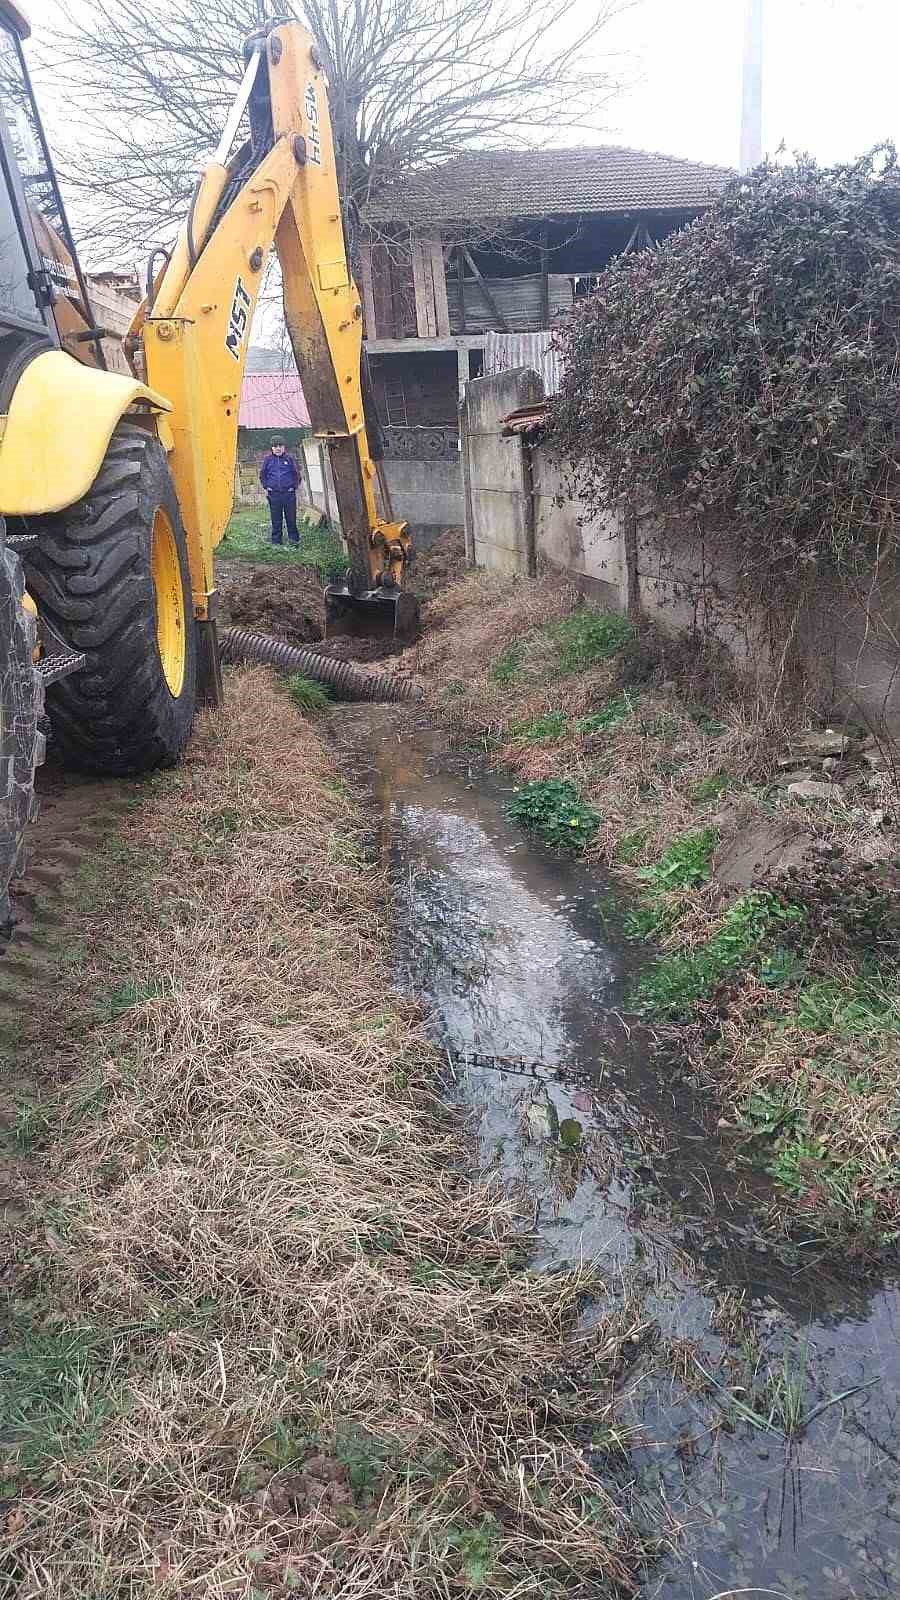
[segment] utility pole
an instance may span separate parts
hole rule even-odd
[[[763,0],[746,0],[746,17],[743,65],[742,110],[740,150],[740,171],[746,172],[759,165],[763,158],[762,132],[763,21]]]

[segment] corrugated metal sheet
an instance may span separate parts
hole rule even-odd
[[[484,281],[503,319],[510,327],[520,330],[540,330],[544,325],[542,278],[539,274],[507,278],[489,278]],[[497,327],[497,319],[477,279],[467,278],[464,283],[466,326],[464,331],[460,302],[460,288],[458,280],[451,277],[446,281],[451,333],[455,335],[464,332],[474,334],[486,332]],[[551,274],[549,278],[549,306],[551,319],[570,308],[575,297],[571,279],[565,275]]]
[[[484,356],[484,375],[490,376],[518,368],[526,368],[537,372],[542,378],[546,395],[558,393],[561,382],[561,367],[558,355],[552,344],[552,334],[547,330],[538,332],[505,334],[493,332],[487,334]]]
[[[310,418],[299,377],[296,373],[281,373],[245,374],[241,396],[239,422],[240,427],[260,429],[296,428],[310,425]]]

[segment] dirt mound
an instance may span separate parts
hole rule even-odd
[[[421,601],[429,600],[465,575],[465,545],[464,530],[459,527],[449,527],[441,533],[429,548],[417,550],[411,576],[411,589]]]
[[[811,832],[794,822],[764,818],[757,821],[747,821],[736,835],[720,847],[712,862],[712,879],[721,890],[747,890],[763,873],[778,877],[793,867],[800,867],[812,842]]]
[[[281,638],[293,644],[305,644],[321,640],[324,634],[324,605],[322,580],[315,570],[299,566],[269,566],[258,564],[235,575],[220,568],[218,579],[223,601],[223,621]]]
[[[221,599],[221,624],[247,628],[299,645],[314,644],[330,657],[361,662],[376,662],[398,654],[405,646],[389,638],[335,636],[324,643],[325,622],[323,580],[315,569],[297,565],[276,565],[230,560],[218,564],[217,581]],[[417,553],[409,588],[423,603],[457,581],[464,569],[464,534],[461,528],[447,528],[430,548]]]

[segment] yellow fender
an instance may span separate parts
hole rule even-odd
[[[171,402],[133,378],[83,365],[62,351],[49,351],[35,358],[26,368],[16,386],[0,444],[0,515],[31,516],[59,512],[86,495],[98,474],[117,424],[135,403],[142,400],[155,413],[172,411]]]

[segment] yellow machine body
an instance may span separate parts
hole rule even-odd
[[[248,70],[272,126],[266,149],[248,163],[247,144],[232,158],[211,161],[198,183],[188,219],[149,296],[137,312],[124,345],[134,376],[102,371],[85,341],[87,324],[71,297],[59,296],[55,314],[64,348],[39,353],[24,367],[0,426],[0,514],[24,519],[61,512],[84,497],[99,474],[116,427],[125,416],[156,434],[166,450],[186,535],[194,621],[206,624],[215,617],[214,553],[232,515],[241,392],[253,318],[272,247],[281,262],[287,326],[316,434],[328,447],[350,570],[348,583],[327,591],[329,617],[366,609],[395,628],[414,626],[417,605],[400,587],[412,548],[406,525],[379,517],[375,492],[378,474],[367,439],[361,378],[362,306],[348,265],[325,79],[310,34],[298,24],[269,25],[250,41]],[[159,650],[165,656],[166,561],[161,553],[153,566],[160,620]],[[18,7],[0,0],[0,12],[24,38],[29,28]],[[43,246],[71,268],[64,246],[53,238]],[[35,441],[53,441],[47,449],[35,449]]]
[[[172,409],[169,401],[134,378],[83,365],[64,351],[47,351],[31,361],[18,379],[7,417],[0,419],[0,510],[6,516],[33,516],[65,510],[86,494],[99,472],[115,428],[124,415],[141,408],[148,419]],[[35,450],[35,440],[50,441],[49,448]]]
[[[282,271],[287,325],[315,432],[329,447],[343,530],[357,591],[390,599],[397,591],[411,548],[406,526],[379,518],[375,497],[376,468],[368,449],[361,382],[362,306],[347,263],[326,85],[309,32],[296,23],[278,26],[250,43],[260,56],[258,72],[267,72],[274,141],[225,209],[219,207],[240,162],[209,164],[200,180],[187,223],[148,301],[135,318],[129,348],[142,350],[144,372],[151,393],[165,395],[171,405],[171,468],[188,537],[195,616],[209,618],[214,590],[213,557],[232,513],[240,402],[251,325],[271,248],[275,247]]]

